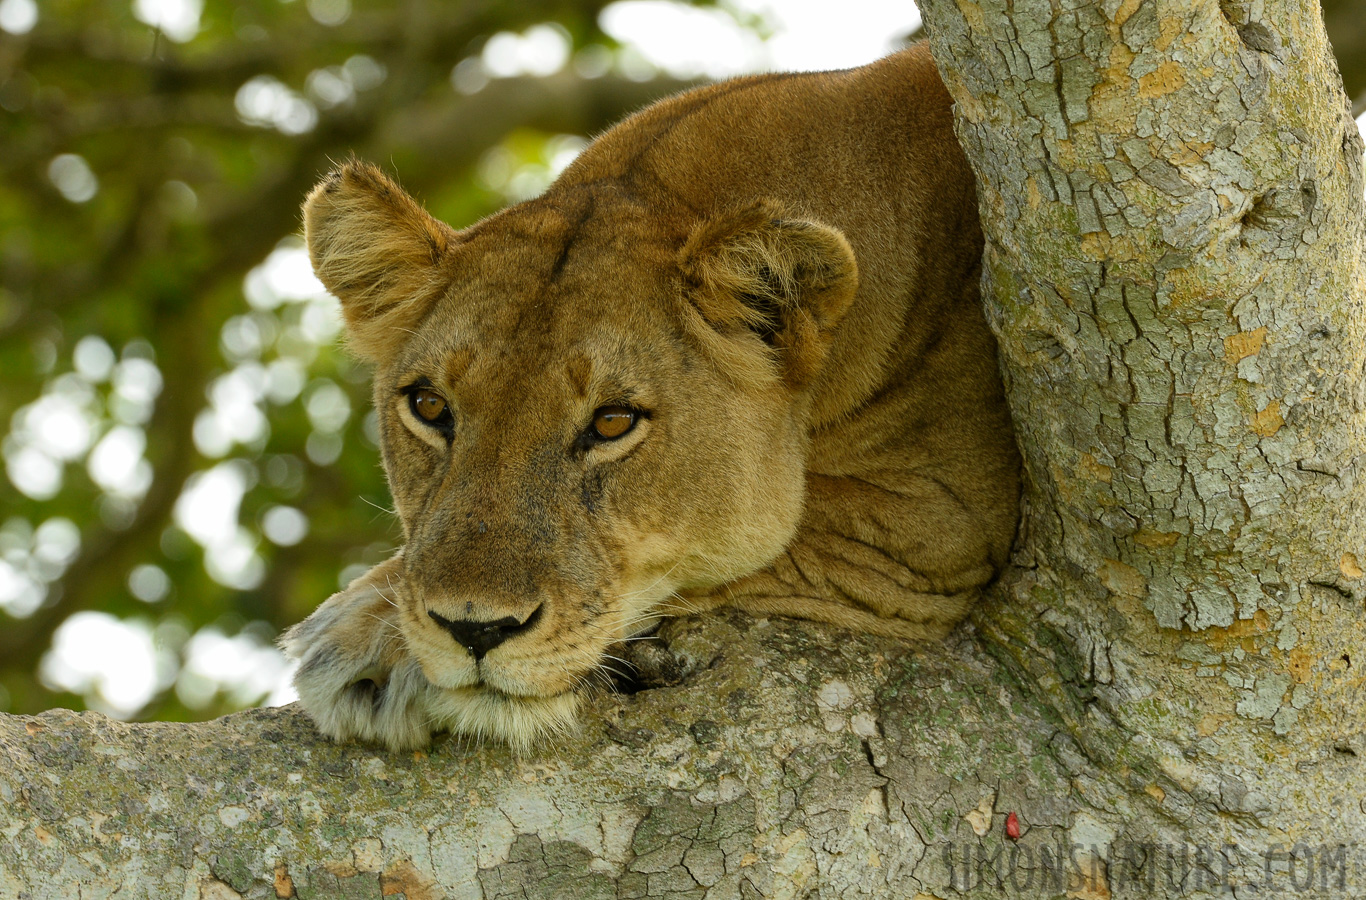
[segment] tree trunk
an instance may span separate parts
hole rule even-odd
[[[1027,470],[1026,510],[1015,568],[975,618],[987,642],[1073,736],[1109,784],[1073,787],[1115,848],[1130,851],[1146,843],[1236,847],[1213,864],[1224,882],[1255,885],[1296,866],[1282,855],[1268,868],[1264,852],[1366,844],[1365,617],[1366,483],[1359,468],[1366,437],[1362,147],[1313,1],[1064,3],[928,0],[923,6],[932,45],[958,107],[959,134],[976,172],[986,237],[985,292]]]
[[[1360,896],[1366,889],[1363,490],[1357,467],[1366,428],[1361,144],[1347,112],[1315,8],[1257,2],[1053,4],[999,0],[926,0],[925,15],[981,186],[989,318],[997,333],[1027,471],[1026,510],[1017,563],[968,625],[942,646],[910,647],[802,623],[727,615],[670,623],[644,654],[674,684],[595,700],[580,734],[552,756],[517,760],[500,748],[441,743],[429,754],[402,755],[321,741],[299,710],[260,710],[201,725],[122,725],[93,714],[0,719],[0,897],[148,897],[993,897]]]

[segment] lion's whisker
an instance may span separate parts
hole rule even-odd
[[[377,510],[387,515],[397,517],[398,514],[396,509],[391,509],[380,505],[376,503],[363,495],[357,495],[358,499]]]

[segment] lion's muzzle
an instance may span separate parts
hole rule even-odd
[[[492,621],[451,620],[432,610],[428,610],[428,616],[451,635],[457,644],[469,652],[477,663],[490,651],[506,641],[535,627],[540,618],[543,605],[539,605],[524,621],[511,616]]]

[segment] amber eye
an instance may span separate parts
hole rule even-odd
[[[410,402],[415,415],[428,422],[437,423],[447,411],[447,403],[445,399],[435,392],[428,389],[417,389],[410,394]]]
[[[637,419],[636,411],[620,406],[609,406],[600,408],[595,411],[592,429],[595,437],[602,440],[609,440],[620,438],[632,429]]]

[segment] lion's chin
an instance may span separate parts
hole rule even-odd
[[[444,731],[481,740],[492,740],[504,743],[517,752],[527,752],[547,738],[567,734],[575,724],[580,702],[578,694],[570,690],[551,696],[514,696],[483,687],[465,687],[433,690],[427,698],[427,711],[432,732]]]
[[[453,659],[445,653],[434,658],[415,652],[415,658],[428,685],[415,705],[424,717],[427,731],[432,734],[446,732],[480,741],[489,740],[504,743],[518,753],[527,752],[544,740],[566,734],[575,723],[580,703],[578,693],[569,685],[532,683],[529,678],[495,667],[482,671],[472,661]],[[386,740],[393,747],[396,741]]]

